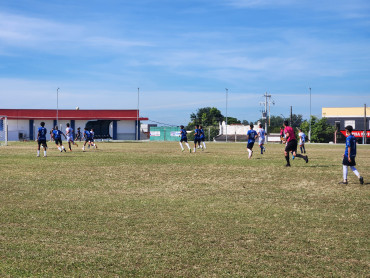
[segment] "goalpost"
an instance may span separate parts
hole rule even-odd
[[[7,116],[1,116],[0,114],[0,146],[7,146],[8,142],[8,129]]]

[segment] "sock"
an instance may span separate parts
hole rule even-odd
[[[59,151],[63,151],[62,150],[59,146],[58,149]]]
[[[206,149],[206,145],[204,141],[203,143],[204,149]]]
[[[40,154],[40,150],[37,150],[37,156],[41,155]]]
[[[187,142],[185,143],[189,150],[191,149],[188,143]]]
[[[184,150],[183,146],[182,146],[181,142],[179,142],[181,149]]]
[[[64,147],[64,146],[61,146],[62,150],[66,149]]]
[[[348,171],[348,167],[344,165],[343,166],[343,180],[346,181],[347,179]]]
[[[44,156],[47,156],[47,153],[45,149],[44,152]]]
[[[248,158],[250,158],[252,154],[252,151],[249,149],[247,149],[247,150],[249,154]]]
[[[303,153],[302,147],[300,147],[301,153]]]
[[[289,152],[287,156],[285,156],[286,162],[287,160],[287,165],[290,165],[289,156]]]
[[[351,169],[358,178],[360,178],[360,175],[357,169],[353,166],[350,167]]]
[[[295,154],[297,155],[295,156],[300,158],[305,159],[305,156],[304,156],[300,154]]]
[[[261,144],[260,148],[261,150],[261,154],[263,154],[263,146]]]

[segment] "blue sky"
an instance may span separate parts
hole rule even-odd
[[[100,0],[48,0],[2,0],[0,6],[0,108],[36,108],[51,109],[56,108],[56,91],[59,86],[59,108],[72,109],[78,106],[82,109],[137,109],[137,88],[140,88],[140,115],[155,121],[174,125],[187,124],[191,113],[202,107],[216,107],[226,114],[226,99],[225,88],[228,88],[228,116],[250,121],[260,119],[264,92],[271,94],[275,104],[271,109],[271,114],[288,116],[292,105],[294,113],[309,117],[309,87],[312,87],[312,115],[321,116],[321,107],[344,107],[370,105],[370,0],[324,0],[320,1],[292,0],[134,0]]]

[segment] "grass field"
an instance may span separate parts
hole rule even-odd
[[[369,249],[370,213],[370,146],[358,145],[357,167],[366,182],[361,187],[356,176],[349,170],[349,185],[337,185],[342,179],[341,160],[345,145],[306,145],[310,160],[308,164],[299,159],[293,160],[291,168],[285,168],[282,145],[267,145],[267,152],[262,157],[256,146],[253,158],[248,160],[245,144],[231,143],[209,143],[207,151],[189,154],[181,152],[178,143],[100,143],[99,149],[82,152],[81,147],[70,153],[59,153],[51,143],[47,158],[36,157],[36,143],[13,143],[0,149],[0,277],[369,277],[370,255]]]

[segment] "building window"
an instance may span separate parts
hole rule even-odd
[[[351,125],[354,131],[355,129],[355,120],[346,120],[345,122],[344,120],[345,126],[345,127],[349,125]]]

